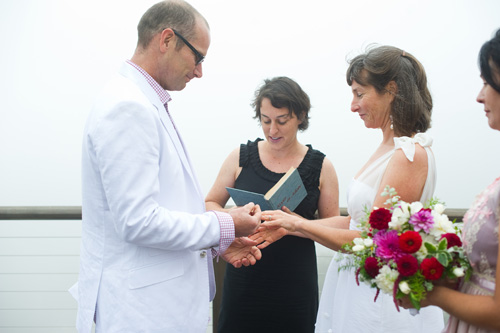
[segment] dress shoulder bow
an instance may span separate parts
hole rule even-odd
[[[425,148],[431,146],[433,141],[431,137],[424,133],[419,133],[412,137],[403,136],[401,137],[395,137],[394,140],[395,145],[395,149],[402,149],[405,155],[409,161],[413,162],[414,157],[415,153],[415,144],[417,143],[421,146]]]

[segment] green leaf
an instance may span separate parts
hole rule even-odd
[[[420,302],[412,296],[414,295],[410,293],[410,300],[412,304],[415,308],[415,309],[420,310],[421,306],[420,307]]]
[[[437,248],[432,244],[428,242],[425,242],[424,244],[426,248],[429,253],[435,253],[437,252]]]
[[[434,206],[438,204],[442,204],[444,205],[446,204],[437,198],[434,197],[430,199],[424,204],[424,208],[429,208],[434,209]]]
[[[439,252],[437,255],[437,260],[445,267],[447,267],[451,258],[450,258],[445,254],[449,254],[446,252]]]
[[[444,238],[439,242],[438,246],[438,250],[440,251],[443,251],[447,249],[447,240],[448,239]]]

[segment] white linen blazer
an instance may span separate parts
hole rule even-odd
[[[96,332],[183,332],[205,332],[209,318],[209,303],[215,292],[215,286],[209,283],[213,278],[211,247],[218,246],[220,239],[220,225],[214,212],[205,212],[204,198],[182,142],[157,94],[139,72],[126,62],[117,76],[105,87],[90,114],[84,131],[82,165],[82,240],[79,278],[76,288],[78,304],[77,326],[78,332],[90,332],[95,313],[97,319]]]

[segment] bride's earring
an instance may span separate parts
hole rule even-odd
[[[391,115],[390,118],[390,129],[393,130],[393,120]]]

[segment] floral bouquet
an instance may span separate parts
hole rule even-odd
[[[361,221],[362,234],[352,242],[343,246],[344,250],[352,254],[352,262],[346,266],[356,266],[356,280],[359,286],[359,281],[365,282],[373,288],[377,288],[376,300],[380,291],[391,295],[399,312],[398,299],[408,296],[417,312],[420,308],[420,302],[426,297],[426,293],[432,290],[435,282],[448,279],[457,280],[462,278],[469,279],[471,272],[470,264],[463,251],[459,227],[444,214],[444,206],[436,200],[432,200],[424,206],[421,202],[408,203],[401,200],[394,189],[387,186],[381,195],[390,197],[385,203],[389,208],[374,208],[371,212],[367,210],[366,220]]]

